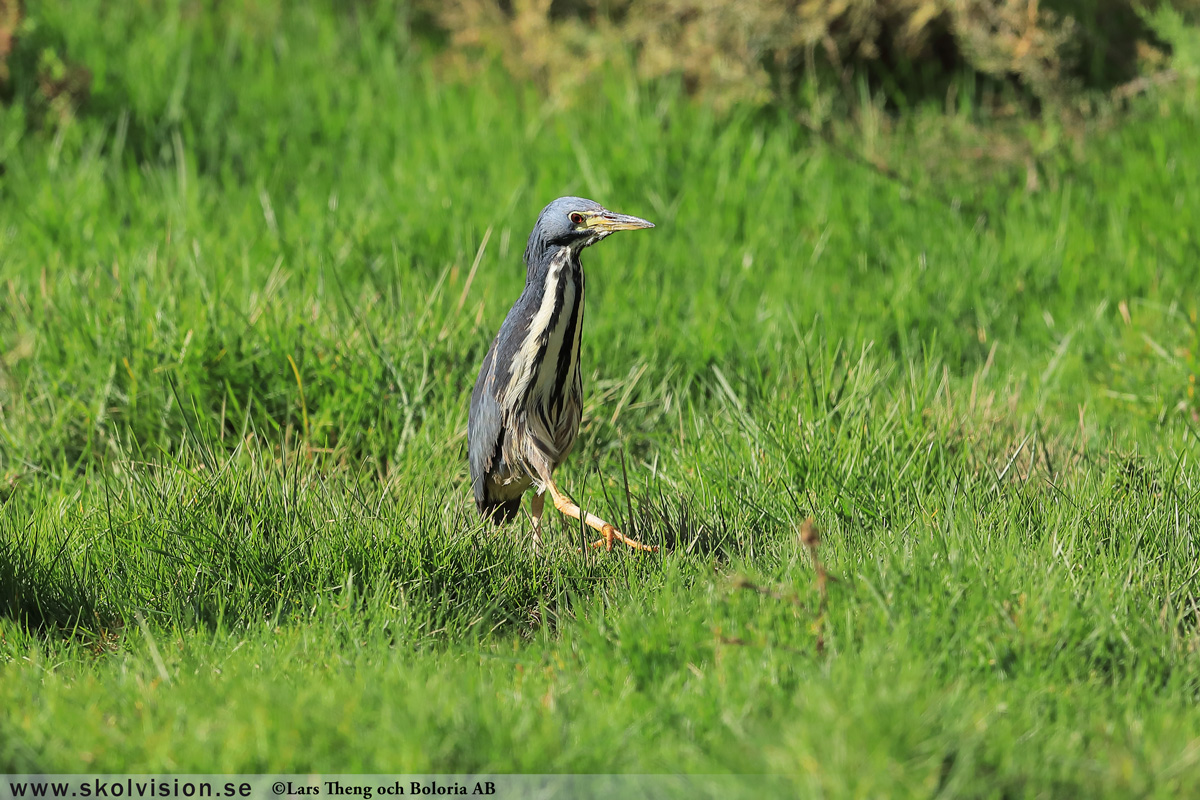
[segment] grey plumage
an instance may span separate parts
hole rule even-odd
[[[523,493],[534,485],[540,493],[550,487],[565,514],[580,512],[552,486],[550,476],[570,452],[578,432],[582,408],[582,384],[579,359],[583,319],[585,281],[579,252],[618,230],[654,227],[643,219],[611,213],[591,200],[566,196],[547,205],[540,214],[525,251],[527,274],[524,290],[507,315],[484,360],[472,394],[468,424],[468,455],[474,497],[479,513],[500,523],[517,515]],[[535,504],[535,523],[540,517],[540,498]]]

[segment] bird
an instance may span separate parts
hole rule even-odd
[[[638,217],[615,213],[588,199],[568,196],[556,199],[543,208],[530,235],[524,255],[526,279],[522,293],[510,309],[483,360],[471,397],[467,430],[469,470],[475,503],[481,517],[496,523],[508,522],[518,515],[522,498],[529,488],[536,489],[530,504],[534,547],[540,544],[540,526],[547,492],[557,510],[599,532],[600,536],[592,545],[611,551],[615,540],[641,552],[657,550],[625,535],[596,515],[584,512],[554,483],[553,472],[570,455],[580,427],[583,394],[580,361],[585,282],[580,252],[618,231],[653,228],[653,223]]]

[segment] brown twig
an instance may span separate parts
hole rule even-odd
[[[801,542],[808,550],[816,573],[816,583],[820,600],[814,625],[817,635],[816,648],[818,653],[823,652],[825,646],[823,630],[823,626],[827,604],[827,585],[830,580],[837,580],[829,576],[819,556],[820,533],[813,519],[809,517],[801,524],[799,534]]]
[[[1114,88],[1111,93],[1111,97],[1115,100],[1125,100],[1139,94],[1145,93],[1151,89],[1168,85],[1177,80],[1181,76],[1175,69],[1167,69],[1160,72],[1134,79]]]
[[[734,576],[733,583],[733,588],[750,591],[798,606],[803,607],[803,604],[795,593],[786,594],[754,583],[744,576]]]
[[[837,578],[829,574],[819,556],[820,532],[811,516],[801,524],[799,534],[801,542],[809,552],[816,575],[816,585],[820,599],[814,622],[814,629],[816,633],[816,651],[821,654],[825,648],[823,627],[828,601],[827,587],[830,582],[837,582]],[[795,592],[784,592],[754,583],[745,576],[737,575],[732,580],[732,589],[750,591],[786,603],[807,611],[808,607],[803,603]],[[714,630],[719,644],[749,646],[753,644],[738,637],[723,636],[720,630]]]
[[[767,641],[757,642],[748,641],[740,637],[734,637],[726,636],[718,629],[714,629],[713,632],[718,644],[728,646],[772,648],[798,654],[803,652],[795,648]]]

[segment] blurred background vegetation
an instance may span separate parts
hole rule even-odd
[[[501,68],[535,86],[561,108],[589,100],[588,82],[600,73],[624,72],[645,82],[676,82],[691,96],[722,114],[747,109],[783,113],[881,170],[914,182],[982,178],[1037,189],[1039,159],[1079,147],[1091,129],[1108,124],[1132,97],[1166,85],[1195,82],[1198,64],[1195,25],[1200,19],[1200,0],[885,0],[739,0],[351,0],[338,5],[342,13],[368,17],[391,29],[397,44],[428,56],[448,81],[469,81],[481,72]],[[0,0],[0,98],[36,110],[30,124],[61,126],[77,112],[116,115],[138,104],[94,74],[95,65],[71,49],[55,17],[19,0]],[[169,3],[141,0],[139,6],[179,7],[184,17],[209,18],[216,29],[232,18],[257,20],[264,45],[282,14],[301,12],[306,4],[256,0],[236,4],[248,13],[232,17],[204,1]],[[903,154],[877,140],[898,126],[908,130]],[[904,111],[939,109],[934,121]],[[131,139],[136,148],[140,132],[136,113]]]
[[[1200,20],[1200,0],[1044,0],[738,0],[364,0],[341,3],[348,11],[393,12],[406,40],[439,48],[443,67],[465,74],[501,64],[516,76],[529,79],[565,101],[576,97],[594,69],[626,66],[645,79],[678,79],[689,93],[720,108],[775,105],[808,113],[851,113],[865,92],[892,110],[931,100],[956,106],[966,77],[975,91],[973,106],[981,113],[1004,116],[1020,112],[1082,117],[1158,83],[1174,81],[1172,28]],[[62,37],[21,0],[0,0],[0,85],[7,100],[15,93],[35,97],[58,114],[88,99],[90,68],[62,50]],[[298,5],[274,0],[255,1],[266,23]],[[186,15],[202,16],[210,2],[183,3]]]
[[[744,3],[707,0],[452,0],[445,3],[424,2],[425,9],[457,44],[498,55],[511,70],[551,86],[570,86],[587,78],[577,66],[627,58],[643,77],[678,76],[691,91],[723,105],[738,103],[794,103],[807,95],[797,90],[815,82],[850,87],[860,77],[897,107],[946,94],[955,77],[972,73],[986,89],[988,110],[1005,111],[1008,104],[1076,111],[1095,102],[1097,93],[1109,92],[1166,67],[1171,46],[1153,28],[1143,4],[1124,0],[886,0],[750,0]],[[1167,4],[1180,14],[1194,15],[1200,6],[1191,0],[1175,0]]]

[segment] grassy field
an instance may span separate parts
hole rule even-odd
[[[950,186],[904,189],[826,146],[781,114],[747,112],[720,119],[668,88],[597,75],[584,102],[563,107],[494,72],[456,81],[382,2],[333,11],[317,3],[283,18],[271,4],[222,4],[220,17],[178,4],[100,4],[42,4],[36,35],[93,71],[92,99],[67,123],[19,96],[0,120],[0,771],[746,772],[787,774],[797,790],[825,797],[1178,797],[1200,785],[1200,408],[1198,95],[1193,81],[1135,102],[1123,121],[1038,161],[1038,189],[1026,189],[1026,166]],[[554,515],[544,551],[531,553],[527,522],[496,531],[476,520],[466,476],[464,422],[476,368],[525,277],[520,254],[539,208],[559,194],[581,194],[658,224],[588,250],[584,429],[560,481],[581,503],[663,549],[657,554],[578,552],[581,532]],[[899,160],[937,128],[966,124],[953,114],[914,112],[880,147]],[[827,598],[798,530],[810,515],[821,529]]]

